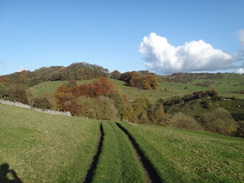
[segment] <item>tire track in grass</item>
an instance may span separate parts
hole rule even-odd
[[[155,169],[153,165],[144,154],[141,149],[140,149],[138,144],[132,136],[128,131],[128,130],[123,127],[123,126],[118,123],[115,124],[128,136],[128,138],[132,145],[138,158],[138,160],[142,166],[143,171],[144,169],[145,175],[149,181],[149,182],[156,183],[163,183],[163,182],[158,174]]]
[[[99,157],[101,153],[103,144],[104,136],[104,131],[102,123],[100,125],[100,138],[96,153],[95,154],[93,158],[93,160],[91,164],[85,179],[84,183],[88,183],[92,182],[93,177],[94,173],[95,170],[98,163]]]

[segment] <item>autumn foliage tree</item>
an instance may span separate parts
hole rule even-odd
[[[57,89],[57,90],[55,94],[54,95],[55,99],[56,97],[57,103],[57,109],[60,110],[64,110],[64,106],[66,102],[69,102],[73,100],[74,98],[72,91],[71,93],[71,88],[66,87],[68,86],[62,85]]]
[[[93,83],[83,84],[79,86],[76,86],[71,89],[71,91],[75,97],[83,96],[92,97],[96,97],[104,95],[108,95],[114,92],[115,90],[114,84],[107,79],[103,77],[102,77]]]
[[[151,75],[146,75],[144,76],[136,77],[132,77],[130,81],[130,85],[133,86],[138,87],[138,88],[147,90],[152,89],[156,89],[158,85],[158,81],[156,77]]]
[[[113,71],[110,75],[111,78],[116,79],[120,79],[121,75],[121,74],[118,70],[114,70],[116,71]]]
[[[152,89],[156,89],[158,85],[158,79],[153,75],[145,73],[145,75],[144,76],[144,72],[140,72],[132,71],[133,72],[128,72],[121,74],[120,80],[126,81],[125,82],[129,85],[134,87],[138,87],[138,88],[147,90]]]
[[[124,104],[126,101],[126,97],[120,91],[115,88],[114,84],[106,78],[102,77],[92,83],[84,84],[78,86],[75,84],[64,85],[60,86],[54,95],[57,101],[57,107],[59,110],[70,111],[72,115],[84,115],[88,117],[93,117],[99,119],[111,119],[114,114],[118,114],[119,118],[123,118],[123,114],[122,114],[125,109]],[[103,109],[107,109],[114,112],[100,112],[105,110]],[[94,104],[90,108],[90,103]]]

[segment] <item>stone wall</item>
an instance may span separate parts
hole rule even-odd
[[[6,100],[1,100],[0,98],[0,104],[4,104],[18,107],[23,108],[29,109],[39,112],[45,113],[58,115],[71,116],[71,113],[69,112],[56,111],[52,110],[43,109],[32,107],[28,105],[18,102],[14,102]]]

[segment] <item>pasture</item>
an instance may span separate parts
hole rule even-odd
[[[175,182],[244,182],[243,164],[244,160],[244,140],[241,138],[231,137],[205,132],[178,129],[159,126],[135,124],[123,122],[99,121],[81,118],[60,116],[40,113],[33,111],[5,105],[0,105],[0,166],[8,164],[10,169],[15,171],[20,180],[25,183],[34,182],[105,182]],[[159,181],[154,181],[151,175],[155,175],[159,177]],[[7,179],[14,179],[13,175],[9,174]]]

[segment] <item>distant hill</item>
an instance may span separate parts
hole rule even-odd
[[[21,82],[26,84],[29,86],[33,86],[42,82],[49,81],[54,81],[77,80],[88,79],[92,79],[100,77],[105,77],[107,76],[109,71],[101,66],[85,63],[81,62],[83,63],[74,63],[67,67],[59,66],[43,67],[32,72],[30,71],[23,71],[3,76],[1,76],[12,80],[15,82]]]

